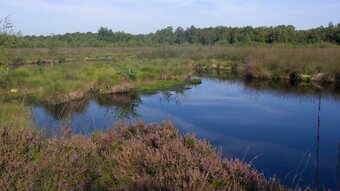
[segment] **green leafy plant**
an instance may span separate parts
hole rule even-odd
[[[14,43],[13,30],[13,26],[11,21],[9,17],[7,17],[3,19],[0,19],[0,68],[0,79],[6,76],[8,76],[9,72],[9,68],[8,66],[10,61],[10,57],[9,48],[13,47]]]
[[[56,60],[57,52],[57,39],[54,33],[53,33],[49,36],[48,47],[48,53],[52,60],[52,67],[54,63],[55,58]]]
[[[118,76],[119,77],[124,78],[128,80],[136,80],[137,72],[137,68],[135,63],[131,62],[120,62],[113,65],[115,66],[116,74],[114,74]]]

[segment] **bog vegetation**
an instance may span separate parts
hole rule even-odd
[[[314,82],[340,84],[340,48],[273,48],[265,47],[259,48],[251,47],[247,48],[241,47],[235,47],[171,46],[160,48],[150,47],[128,48],[58,48],[57,55],[50,58],[49,49],[11,49],[12,63],[16,65],[10,69],[5,77],[0,79],[1,84],[0,89],[2,97],[22,97],[26,95],[50,101],[63,101],[79,99],[90,93],[108,94],[135,91],[147,91],[168,88],[189,82],[192,75],[206,73],[215,73],[221,75],[236,75],[243,79],[276,80],[292,81],[292,83],[308,83],[313,86]],[[11,89],[17,89],[16,94],[10,93]],[[50,63],[55,63],[52,68]]]
[[[34,129],[29,116],[29,110],[23,103],[12,101],[32,98],[51,103],[59,103],[82,99],[89,95],[149,91],[173,87],[187,83],[196,84],[202,83],[198,78],[190,78],[193,74],[210,72],[228,75],[232,74],[244,79],[278,80],[291,80],[295,83],[308,83],[313,86],[314,82],[340,84],[340,24],[306,30],[297,30],[292,26],[232,28],[228,27],[175,29],[169,27],[150,34],[134,35],[102,28],[96,33],[79,33],[43,36],[28,36],[14,35],[10,19],[0,20],[0,187],[9,190],[190,190],[285,190],[276,179],[267,180],[249,165],[235,159],[222,159],[218,152],[205,141],[201,141],[190,135],[181,137],[171,124],[148,125],[141,123],[131,125],[123,124],[118,127],[102,133],[95,133],[90,136],[71,135],[67,127],[64,128],[64,136],[56,138],[47,138],[40,132]]]

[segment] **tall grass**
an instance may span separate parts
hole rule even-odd
[[[329,48],[294,47],[290,48],[274,47],[233,47],[211,46],[167,46],[161,47],[117,48],[60,48],[57,56],[66,59],[72,58],[73,62],[62,63],[53,67],[43,66],[30,66],[26,65],[16,68],[12,68],[7,76],[0,79],[0,88],[7,90],[14,88],[20,89],[19,93],[32,94],[40,98],[50,98],[67,99],[69,93],[76,92],[82,92],[80,96],[87,92],[114,93],[114,91],[129,91],[134,88],[136,90],[152,90],[173,84],[177,84],[190,76],[195,66],[226,68],[231,71],[235,71],[247,77],[265,79],[287,79],[292,78],[311,80],[312,76],[321,73],[326,74],[322,77],[324,81],[340,82],[340,48],[335,47]],[[43,58],[48,55],[46,49],[12,49],[13,57],[20,57],[25,60]],[[104,61],[88,62],[83,60],[86,58],[104,58]]]
[[[25,94],[32,94],[42,99],[47,100],[55,99],[63,100],[72,95],[83,97],[86,92],[114,93],[116,91],[128,91],[131,87],[135,86],[139,88],[147,89],[146,85],[151,87],[149,89],[161,88],[163,84],[170,84],[173,82],[177,85],[177,81],[186,79],[189,74],[187,71],[188,65],[186,61],[179,61],[176,59],[154,59],[150,60],[130,59],[125,61],[101,62],[80,62],[59,64],[52,67],[48,66],[28,65],[11,69],[8,76],[0,79],[0,83],[3,90],[18,89],[19,91],[18,95]],[[125,83],[130,88],[118,87],[119,86],[124,86]]]
[[[197,60],[209,60],[214,59],[222,61],[235,61],[245,63],[250,61],[265,67],[270,70],[280,70],[280,69],[312,74],[319,72],[333,72],[334,70],[338,71],[340,63],[340,48],[338,47],[323,48],[313,47],[233,47],[211,46],[165,46],[163,47],[115,48],[64,48],[60,49],[59,54],[61,56],[72,57],[86,56],[99,57],[104,56],[117,57],[123,59],[134,57],[141,54],[146,58],[152,59],[159,58],[171,58]],[[12,49],[13,57],[21,57],[24,59],[36,56],[37,57],[47,55],[47,49]]]
[[[31,111],[30,113],[29,107],[28,107],[21,103],[4,103],[0,102],[0,128],[4,128],[4,127],[8,128],[17,129],[29,128],[33,127],[33,123],[30,119]]]

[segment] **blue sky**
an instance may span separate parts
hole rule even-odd
[[[284,24],[291,24],[300,29],[304,29],[328,24],[331,21],[335,23],[340,23],[340,0],[0,0],[0,19],[10,14],[16,30],[20,30],[26,35],[46,35],[52,33],[62,34],[68,32],[96,32],[100,26],[105,26],[111,28],[115,31],[123,31],[136,34],[154,32],[158,29],[170,26],[176,27],[181,26],[185,28],[193,25],[197,27],[205,27],[222,25],[227,26],[268,26]]]

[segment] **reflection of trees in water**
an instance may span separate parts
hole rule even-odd
[[[137,107],[141,104],[141,100],[138,95],[134,94],[114,94],[110,95],[100,95],[95,97],[94,99],[98,105],[109,109],[112,113],[115,119],[128,119],[139,116],[137,112]],[[73,101],[68,102],[59,104],[41,104],[51,116],[56,120],[66,120],[71,118],[74,113],[81,114],[85,111],[92,98],[88,97],[81,100]]]
[[[57,104],[43,104],[43,106],[52,117],[57,120],[63,120],[70,119],[73,113],[75,113],[80,114],[84,112],[87,107],[89,103],[89,99],[87,98],[84,99],[75,101]]]
[[[320,91],[322,91],[324,97],[330,100],[336,101],[340,101],[340,88],[334,84],[324,84],[314,83],[306,84],[302,83],[292,84],[288,81],[280,80],[282,81],[266,80],[244,80],[231,74],[230,75],[226,74],[220,75],[206,75],[206,74],[199,77],[205,77],[211,79],[215,79],[220,82],[224,82],[232,84],[241,84],[244,88],[245,93],[256,95],[270,94],[279,97],[290,97],[300,99],[317,99]]]
[[[314,181],[314,186],[315,188],[319,188],[320,178],[319,159],[320,145],[320,130],[321,120],[320,116],[321,104],[321,93],[319,93],[318,102],[318,108],[317,125],[316,142],[315,146],[316,152],[315,166]]]
[[[322,187],[322,185],[320,185],[320,176],[322,172],[322,170],[334,160],[333,158],[332,160],[320,167],[320,159],[319,161],[320,155],[320,141],[321,121],[321,102],[322,98],[321,93],[320,91],[318,98],[318,108],[317,125],[317,129],[315,139],[315,152],[316,156],[315,158],[314,177],[313,181],[314,185],[313,184],[314,188],[319,189],[323,188]],[[338,154],[336,172],[336,190],[340,190],[340,144],[339,142],[338,149]]]
[[[182,104],[182,103],[190,101],[189,100],[189,99],[184,92],[185,91],[165,91],[161,93],[160,103],[165,104],[174,103],[178,105]]]
[[[340,101],[340,91],[333,85],[308,84],[308,85],[301,84],[293,85],[291,83],[283,81],[274,81],[270,80],[266,81],[258,81],[255,80],[251,81],[244,81],[243,84],[247,93],[256,94],[268,94],[273,95],[277,97],[284,97],[295,98],[301,100],[315,100],[319,98],[320,90],[327,99],[332,100],[338,102]]]
[[[322,98],[336,102],[340,102],[340,87],[333,84],[321,84],[313,83],[306,85],[301,83],[293,84],[284,81],[260,80],[241,80],[233,76],[220,78],[219,76],[213,76],[213,77],[205,75],[204,77],[217,80],[222,83],[237,84],[235,85],[241,84],[244,89],[244,92],[250,95],[264,95],[268,94],[276,97],[287,98],[292,98],[303,101],[316,101],[318,104],[317,111],[317,126],[315,140],[315,161],[313,183],[313,188],[319,188],[323,186],[320,183],[320,178],[323,171],[332,163],[337,159],[336,176],[336,189],[340,191],[340,142],[338,148],[338,158],[336,159],[332,158],[326,163],[320,165],[320,145],[321,137],[320,139],[321,129],[321,104]]]
[[[140,117],[140,116],[137,112],[137,110],[139,106],[142,102],[140,98],[137,94],[127,93],[123,94],[116,94],[97,96],[95,99],[98,105],[101,106],[108,108],[113,115],[113,116],[116,120],[120,120],[129,119]]]

